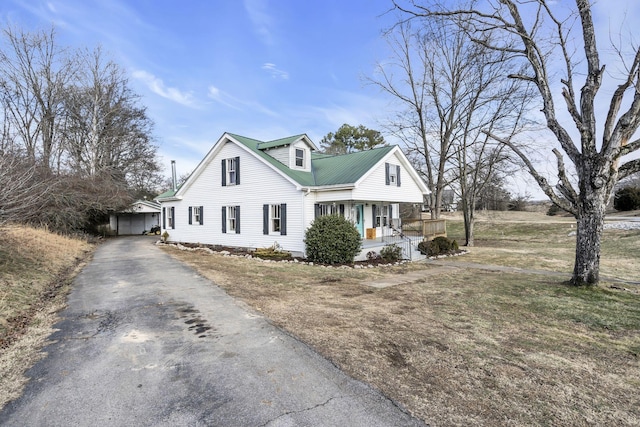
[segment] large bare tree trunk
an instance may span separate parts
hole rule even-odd
[[[557,180],[552,183],[539,171],[525,147],[509,137],[502,138],[490,130],[486,131],[492,138],[510,147],[553,203],[576,216],[578,228],[574,269],[572,283],[576,285],[595,284],[599,282],[599,266],[605,206],[617,181],[640,172],[640,159],[630,154],[640,151],[640,139],[633,139],[640,125],[640,46],[621,38],[618,46],[612,44],[608,49],[619,57],[608,70],[614,71],[617,87],[612,93],[602,127],[598,129],[597,106],[603,105],[604,100],[596,98],[604,79],[610,77],[601,61],[590,0],[575,0],[571,8],[556,7],[556,2],[541,0],[501,0],[494,2],[441,2],[437,0],[392,0],[397,9],[419,19],[436,16],[448,18],[452,24],[464,23],[457,28],[478,45],[521,58],[526,66],[525,70],[510,73],[506,77],[532,83],[537,87],[546,127],[552,133],[562,152],[556,148],[552,150],[557,160]],[[501,31],[503,37],[492,42],[485,39],[486,31]],[[564,104],[569,118],[557,114],[557,104]],[[566,126],[567,122],[575,126],[573,134]],[[565,168],[566,158],[573,164]],[[579,27],[581,34],[575,34]]]
[[[590,285],[598,283],[599,277],[601,239],[604,221],[604,213],[601,207],[595,206],[592,212],[584,212],[586,213],[577,219],[577,232],[575,262],[572,280],[572,284],[579,285]]]

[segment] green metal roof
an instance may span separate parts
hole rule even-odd
[[[250,149],[260,157],[301,185],[306,186],[315,186],[312,173],[298,170],[291,169],[279,161],[264,152],[257,147],[264,142],[234,134],[229,133],[229,135]]]
[[[312,169],[316,180],[316,184],[321,186],[354,183],[358,180],[377,163],[387,155],[394,148],[393,145],[359,152],[342,155],[318,158],[312,161]]]
[[[259,142],[258,146],[257,148],[261,150],[272,148],[289,145],[295,142],[304,136],[304,134],[299,134],[301,135],[297,135],[266,142]]]
[[[162,193],[155,198],[155,200],[160,199],[171,197],[173,197],[177,191],[177,190],[175,191],[172,189]]]
[[[265,142],[230,133],[229,135],[244,145],[266,161],[302,186],[327,186],[345,184],[354,184],[369,170],[392,150],[395,146],[387,146],[370,150],[342,155],[328,155],[320,153],[311,153],[311,172],[308,172],[292,169],[261,150],[290,144],[304,135],[298,135],[273,141]]]
[[[263,150],[280,146],[286,146],[300,139],[304,134],[297,135],[272,141],[265,142],[235,134],[226,133],[278,170],[303,187],[316,187],[354,184],[376,164],[388,154],[396,146],[388,146],[342,155],[332,155],[314,152],[311,153],[311,172],[292,169],[268,154]],[[179,185],[177,190],[171,189],[157,196],[155,200],[173,198],[183,185]],[[185,181],[190,182],[191,176]]]

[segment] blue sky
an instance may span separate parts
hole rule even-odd
[[[380,96],[378,90],[364,83],[363,76],[372,74],[376,61],[384,59],[386,44],[380,35],[382,30],[393,22],[393,15],[385,14],[391,3],[386,0],[324,0],[320,2],[284,0],[128,0],[89,1],[85,0],[3,0],[0,6],[0,20],[31,30],[55,25],[60,42],[66,45],[92,48],[98,45],[128,72],[131,86],[142,98],[155,125],[155,133],[163,165],[169,166],[170,160],[176,159],[180,175],[192,170],[217,139],[226,131],[267,140],[306,132],[316,144],[325,135],[345,123],[377,128],[387,104]]]
[[[101,45],[104,51],[127,71],[132,89],[140,95],[155,126],[155,136],[165,173],[169,174],[170,160],[176,160],[179,175],[190,172],[225,131],[265,140],[306,133],[317,145],[323,136],[346,123],[382,130],[382,123],[394,113],[388,100],[377,88],[366,84],[364,78],[372,76],[377,62],[384,62],[390,55],[380,32],[395,22],[395,13],[387,13],[391,5],[390,0],[182,0],[1,0],[0,5],[0,22],[13,24],[28,30],[46,29],[55,24],[60,43],[68,46],[92,48]],[[640,0],[600,0],[593,6],[601,52],[608,74],[617,67],[615,54],[604,60],[605,54],[614,54],[607,46],[609,34],[639,44]],[[545,199],[533,181],[520,177],[511,184],[513,194],[531,193],[535,199]],[[552,164],[556,163],[548,148],[541,156]],[[610,97],[614,86],[600,91]],[[566,115],[566,127],[573,127]],[[605,98],[602,107],[609,106]]]

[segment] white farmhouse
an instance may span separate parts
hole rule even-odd
[[[304,234],[313,220],[319,215],[340,214],[352,221],[364,239],[362,254],[356,259],[364,259],[369,251],[377,251],[385,245],[396,242],[411,245],[410,239],[402,235],[398,206],[401,202],[421,204],[429,191],[398,146],[390,146],[354,153],[334,156],[316,153],[317,147],[305,134],[265,142],[225,132],[186,181],[178,188],[164,193],[157,198],[162,207],[161,228],[168,233],[168,241],[197,243],[253,249],[272,246],[276,242],[284,249],[296,256],[305,256]],[[405,246],[405,257],[410,258],[417,252],[414,241],[413,248]]]

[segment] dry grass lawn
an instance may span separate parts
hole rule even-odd
[[[284,263],[264,263],[255,260],[179,251],[170,247],[165,250],[187,263],[280,326],[313,347],[352,376],[369,383],[431,425],[514,425],[572,425],[640,426],[640,287],[628,285],[627,290],[613,289],[605,282],[595,289],[575,289],[546,276],[488,272],[480,270],[433,267],[420,263],[365,270],[339,269]],[[571,222],[542,220],[529,216],[523,219],[496,218],[478,223],[476,245],[471,254],[450,260],[491,263],[570,272],[575,240],[569,235]],[[606,231],[603,251],[603,274],[637,280],[640,276],[640,231]],[[414,270],[424,270],[424,278],[382,290],[366,284],[385,275],[401,275]],[[448,223],[451,237],[461,236],[461,225],[453,221]]]
[[[27,380],[23,372],[43,356],[40,351],[52,331],[51,327],[55,321],[55,314],[63,307],[71,278],[80,264],[90,253],[92,246],[85,241],[61,236],[43,230],[20,226],[8,226],[0,228],[0,409],[9,401],[19,396],[23,387]]]

